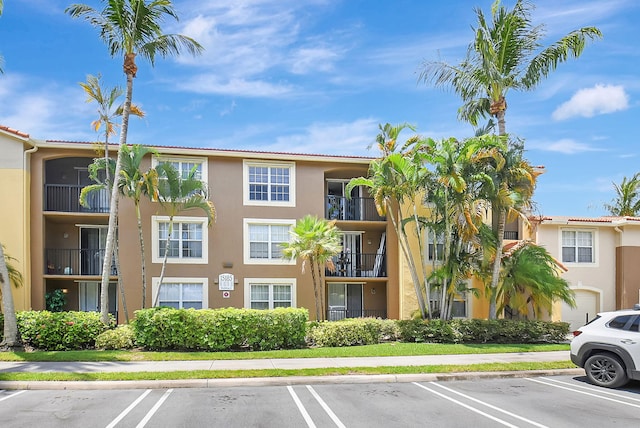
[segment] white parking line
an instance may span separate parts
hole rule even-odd
[[[22,391],[17,392],[7,396],[0,398],[0,401],[3,401],[21,394],[25,392],[26,392],[26,390],[22,390]]]
[[[485,402],[477,399],[465,394],[446,387],[440,384],[434,382],[430,382],[431,385],[437,386],[450,392],[456,394],[465,398],[469,400],[485,406],[497,411],[505,414],[540,428],[549,428],[549,427],[510,412]]]
[[[287,386],[287,389],[292,397],[295,403],[303,417],[309,428],[316,428],[316,427],[310,416],[304,407],[299,398],[293,389],[292,386]]]
[[[613,402],[620,404],[626,405],[632,407],[640,408],[640,404],[635,404],[619,400],[607,397],[601,395],[587,392],[576,389],[554,384],[554,383],[542,381],[537,379],[525,378],[527,380],[549,386],[570,391],[577,393],[586,395]]]
[[[339,419],[335,414],[329,407],[316,392],[309,384],[306,387],[330,417],[336,425],[337,427],[342,428],[346,428],[345,426]]]
[[[148,395],[151,391],[151,389],[148,389],[143,393],[132,403],[122,412],[108,425],[107,424],[106,428],[113,428],[119,422]]]
[[[640,399],[631,397],[616,393],[601,387],[587,386],[575,384],[570,383],[550,378],[542,377],[538,379],[540,379],[576,388],[585,390],[604,395],[608,395],[627,400],[631,401],[640,402]]]
[[[486,417],[499,423],[506,426],[513,428],[519,428],[515,425],[511,424],[507,422],[475,408],[463,403],[453,398],[447,396],[441,393],[414,381],[413,384],[432,393],[461,406],[476,413]]]
[[[173,391],[173,389],[168,389],[153,407],[147,414],[140,422],[136,427],[137,428],[143,428],[151,418],[164,402]]]

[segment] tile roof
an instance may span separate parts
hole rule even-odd
[[[28,138],[30,137],[29,134],[23,132],[6,126],[0,125],[0,130],[10,133],[23,138]]]

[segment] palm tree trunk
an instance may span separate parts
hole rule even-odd
[[[146,309],[146,293],[147,289],[145,259],[145,251],[141,218],[140,207],[138,201],[135,205],[136,212],[139,237],[141,252],[141,259],[142,293],[142,309]]]
[[[0,345],[1,349],[12,349],[20,346],[20,341],[14,304],[10,281],[3,248],[0,242],[0,284],[2,292],[2,309],[4,317],[4,337]]]
[[[127,324],[129,324],[129,319],[127,306],[126,301],[122,277],[119,273],[117,281],[119,291],[121,296],[122,306],[124,312],[125,322]],[[114,252],[114,256],[116,269],[118,273],[121,272],[121,268],[119,260],[119,244],[120,243],[116,242],[116,248]],[[118,236],[116,233],[116,240]]]
[[[167,241],[165,246],[165,250],[163,260],[160,277],[159,279],[158,288],[153,304],[154,307],[158,305],[159,301],[160,290],[163,282],[168,256],[170,245],[171,237],[173,229],[173,216],[170,216],[169,221]]]
[[[489,319],[497,319],[496,306],[497,291],[501,267],[502,251],[506,218],[506,210],[498,208],[497,245],[494,263],[493,266],[490,291]]]
[[[101,319],[103,323],[109,324],[108,309],[108,289],[110,268],[115,244],[116,224],[116,219],[118,215],[118,188],[117,183],[120,173],[122,165],[122,158],[123,152],[122,147],[126,145],[129,119],[131,109],[133,82],[133,73],[127,72],[127,86],[122,117],[122,122],[119,147],[114,176],[113,185],[111,191],[109,221],[106,242],[105,256],[103,262],[101,285]],[[118,271],[118,276],[122,273]]]
[[[325,318],[322,315],[322,308],[320,300],[319,289],[318,282],[316,278],[316,263],[314,259],[309,260],[311,265],[311,272],[314,291],[315,300],[316,318],[317,321],[321,321]]]

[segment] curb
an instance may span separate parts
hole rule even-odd
[[[487,372],[416,374],[406,374],[394,375],[390,374],[374,375],[307,376],[219,379],[161,380],[125,381],[0,381],[0,389],[9,390],[93,390],[142,389],[195,388],[216,388],[250,386],[282,386],[316,384],[351,384],[384,383],[427,382],[441,381],[535,377],[540,376],[573,375],[584,376],[584,369],[557,369],[553,370],[536,370],[493,372]]]

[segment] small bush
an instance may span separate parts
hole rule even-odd
[[[24,311],[16,313],[19,332],[24,344],[40,350],[66,350],[89,349],[94,347],[97,336],[110,327],[102,323],[98,312],[60,312],[38,311]]]
[[[375,344],[380,343],[383,320],[372,318],[360,318],[356,319],[346,319],[338,321],[319,323],[310,330],[308,336],[309,342],[314,345],[321,347],[338,347]]]
[[[236,349],[265,350],[298,348],[303,346],[308,318],[307,309],[283,308],[272,310],[257,310],[233,308],[196,310],[189,309],[153,308],[136,311],[136,318],[132,324],[135,334],[135,340],[138,345],[151,350],[166,349],[221,351]]]
[[[95,342],[95,347],[98,349],[112,350],[125,349],[132,349],[135,345],[135,338],[133,329],[129,324],[119,326],[114,329],[110,329],[103,332],[98,335]]]

